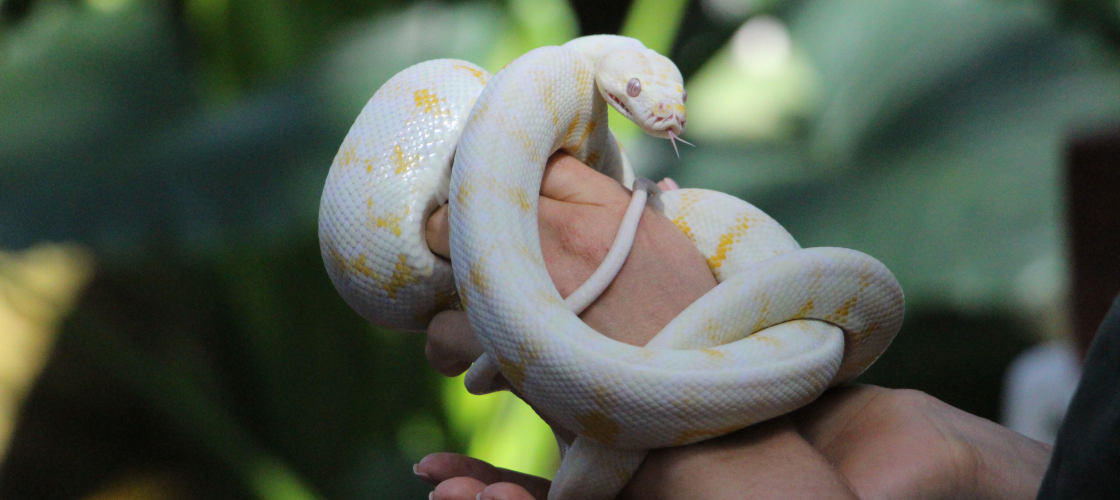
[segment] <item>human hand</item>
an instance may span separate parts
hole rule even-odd
[[[625,498],[914,498],[1032,498],[1040,485],[1051,448],[982,418],[961,411],[921,392],[868,386],[855,386],[832,390],[810,405],[785,417],[765,422],[722,437],[682,447],[653,450],[621,496]],[[449,453],[436,453],[423,458],[415,467],[416,474],[435,485],[432,498],[440,500],[483,498],[524,500],[547,496],[548,480],[494,467],[476,459]]]

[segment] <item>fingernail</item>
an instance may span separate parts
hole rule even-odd
[[[431,480],[431,477],[426,473],[419,470],[419,464],[413,464],[412,469],[413,473],[418,477],[425,480]]]
[[[429,492],[428,499],[429,500],[433,500],[434,494],[434,490],[431,492]]]

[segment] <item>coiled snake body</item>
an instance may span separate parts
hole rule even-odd
[[[700,248],[719,284],[669,323],[649,344],[641,348],[611,340],[585,325],[558,294],[544,266],[537,226],[537,201],[545,160],[561,148],[622,182],[630,183],[629,169],[605,123],[608,102],[653,135],[673,139],[684,126],[684,91],[678,70],[667,59],[626,37],[596,36],[530,51],[492,77],[468,61],[434,60],[408,68],[384,84],[365,107],[346,138],[329,172],[320,207],[320,241],[326,268],[342,297],[371,322],[401,329],[424,329],[433,314],[460,300],[486,353],[467,378],[484,379],[487,368],[495,368],[552,424],[577,435],[571,443],[560,440],[564,455],[549,498],[609,498],[622,489],[648,449],[696,442],[792,411],[810,402],[830,386],[856,377],[885,350],[902,323],[903,297],[899,284],[882,263],[858,251],[836,248],[801,248],[778,223],[745,201],[713,191],[683,188],[654,196],[661,209]],[[450,203],[452,266],[430,253],[424,240],[423,225],[430,212],[445,201]]]

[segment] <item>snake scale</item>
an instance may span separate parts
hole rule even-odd
[[[676,317],[645,347],[613,341],[587,326],[557,292],[544,266],[537,224],[538,195],[546,158],[561,149],[629,186],[634,178],[607,126],[606,106],[612,106],[652,135],[674,140],[684,127],[686,96],[680,74],[673,62],[629,38],[601,34],[529,51],[492,76],[470,62],[448,59],[426,61],[403,70],[379,88],[353,124],[331,166],[321,200],[319,234],[324,264],[337,290],[351,307],[374,324],[405,330],[422,330],[438,310],[462,306],[485,353],[467,375],[480,391],[496,370],[551,424],[575,436],[571,441],[558,437],[563,455],[549,498],[612,498],[623,488],[649,449],[686,444],[718,436],[800,408],[831,386],[855,378],[883,353],[901,326],[904,305],[901,287],[884,264],[858,251],[839,248],[801,248],[779,223],[745,201],[710,190],[681,189],[651,194],[651,201],[698,246],[719,284]],[[442,203],[450,203],[451,265],[430,252],[423,237],[426,218]]]

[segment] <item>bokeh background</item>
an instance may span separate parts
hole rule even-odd
[[[333,290],[321,265],[316,228],[318,198],[331,160],[352,120],[380,83],[412,63],[435,57],[460,57],[495,70],[528,49],[595,32],[632,35],[677,60],[690,91],[688,138],[697,145],[674,157],[668,143],[639,136],[633,127],[611,121],[641,173],[653,178],[670,175],[686,186],[715,188],[745,198],[775,216],[806,246],[848,246],[877,256],[897,274],[908,296],[907,322],[890,352],[861,380],[890,386],[918,388],[974,413],[998,420],[1004,373],[1014,357],[1030,346],[1076,334],[1067,308],[1070,270],[1063,182],[1069,144],[1120,122],[1120,5],[1110,1],[638,0],[614,3],[584,0],[469,0],[450,2],[271,0],[0,0],[0,498],[422,498],[430,488],[411,476],[410,465],[430,451],[461,450],[524,471],[547,475],[557,460],[550,434],[524,406],[506,396],[475,397],[427,368],[421,335],[373,329],[347,308]]]

